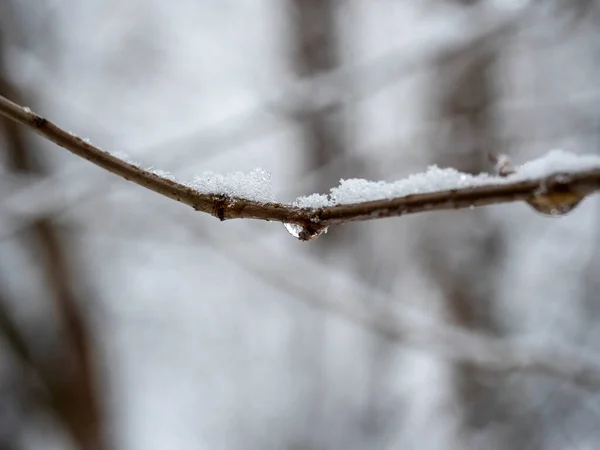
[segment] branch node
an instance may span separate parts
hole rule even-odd
[[[221,221],[225,221],[225,212],[228,200],[228,196],[222,194],[214,197],[214,202],[212,214],[216,217]]]
[[[35,127],[39,129],[42,128],[48,123],[47,119],[44,118],[38,115],[34,115],[32,119],[32,123]]]

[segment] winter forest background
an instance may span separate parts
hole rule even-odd
[[[521,203],[452,212],[439,212],[346,225],[308,244],[293,239],[280,224],[243,220],[220,223],[103,171],[3,119],[0,133],[0,449],[328,449],[600,449],[600,399],[590,390],[561,379],[521,373],[487,371],[372,332],[319,306],[322,299],[357,303],[377,316],[402,311],[427,320],[517,342],[568,345],[594,355],[600,352],[600,200],[595,196],[561,219],[548,219]],[[173,0],[1,0],[0,5],[0,94],[30,107],[103,148],[127,153],[132,159],[184,178],[210,170],[222,173],[261,167],[271,172],[276,197],[290,201],[300,195],[327,191],[341,178],[398,179],[436,164],[474,173],[491,170],[487,152],[506,153],[519,164],[557,148],[579,153],[600,153],[600,4],[594,0],[416,0]]]

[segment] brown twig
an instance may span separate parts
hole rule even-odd
[[[493,185],[478,186],[350,204],[337,205],[319,208],[299,208],[286,204],[272,202],[262,203],[257,201],[214,193],[199,192],[188,186],[165,178],[127,162],[65,131],[46,119],[0,96],[0,114],[26,126],[45,138],[102,168],[146,188],[223,220],[234,219],[256,219],[300,225],[306,231],[300,238],[309,239],[319,234],[324,228],[349,222],[399,216],[427,211],[461,209],[519,201],[529,201],[540,196],[540,188],[543,187],[543,198],[551,204],[554,198],[559,204],[567,197],[576,197],[580,199],[600,189],[600,168],[570,174],[566,177],[559,173],[540,178]]]

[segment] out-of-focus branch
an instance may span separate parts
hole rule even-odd
[[[485,171],[489,164],[485,155],[497,147],[497,118],[493,113],[497,99],[494,88],[494,70],[506,38],[510,34],[508,28],[485,43],[465,46],[453,55],[441,55],[434,63],[426,102],[430,121],[447,126],[444,138],[432,134],[428,139],[428,152],[427,161],[474,174]],[[428,281],[440,290],[447,319],[464,330],[497,336],[499,325],[492,312],[497,301],[493,284],[493,275],[501,262],[503,237],[497,226],[485,211],[480,210],[470,215],[456,215],[444,221],[424,221],[415,232],[415,263],[421,267]],[[459,418],[462,429],[478,428],[489,416],[489,402],[479,400],[491,395],[496,386],[488,382],[489,371],[467,361],[453,365],[449,382],[452,386],[454,405],[452,415]],[[446,7],[475,12],[484,2],[476,0],[445,0],[439,3]],[[456,265],[456,249],[468,245],[468,250]],[[460,67],[453,67],[448,63],[459,56],[465,61]],[[504,405],[496,405],[495,411],[502,415]]]
[[[11,350],[15,357],[20,360],[22,364],[34,364],[34,361],[27,343],[18,328],[13,321],[5,305],[5,299],[0,295],[0,336],[5,342]]]
[[[571,346],[553,343],[535,344],[493,337],[429,319],[425,312],[402,305],[400,310],[389,309],[383,312],[354,300],[358,298],[369,298],[374,305],[398,305],[388,295],[370,286],[366,286],[356,278],[341,275],[338,270],[316,258],[312,258],[302,254],[294,254],[292,258],[282,249],[256,243],[256,236],[223,236],[209,227],[198,228],[197,224],[177,215],[168,215],[170,226],[183,227],[203,238],[203,243],[217,250],[230,262],[253,276],[286,293],[295,301],[299,301],[310,307],[340,318],[368,332],[382,336],[399,345],[404,345],[431,352],[454,361],[467,363],[487,371],[499,373],[518,373],[553,377],[596,392],[600,387],[600,358]],[[119,235],[110,234],[109,238],[121,238],[128,241],[144,238],[136,227],[140,218],[131,218],[131,227],[121,227]],[[186,246],[185,240],[166,238],[165,245]],[[70,226],[70,233],[91,231],[77,226]],[[93,235],[103,234],[106,230],[93,228]],[[262,258],[255,258],[259,245]],[[335,289],[331,283],[331,279],[335,280]]]
[[[428,211],[460,209],[519,201],[541,201],[551,206],[556,203],[560,205],[586,196],[600,189],[600,168],[570,174],[566,177],[559,173],[540,178],[514,182],[454,189],[358,203],[337,205],[319,208],[298,208],[291,205],[278,203],[264,203],[247,199],[197,191],[190,187],[163,177],[125,161],[65,131],[46,119],[0,96],[0,114],[28,127],[47,139],[102,168],[150,190],[188,205],[199,211],[208,213],[222,220],[238,218],[257,219],[300,225],[303,229],[299,239],[309,240],[319,235],[324,228],[353,221],[378,219]],[[541,188],[544,196],[539,196]]]
[[[332,289],[329,278],[336,278],[334,269],[315,258],[307,258],[297,253],[292,259],[286,254],[261,246],[260,253],[269,257],[257,258],[254,240],[243,236],[233,241],[228,237],[226,243],[217,232],[204,228],[200,234],[206,237],[205,243],[222,251],[222,255],[249,273],[291,294],[295,298],[312,307],[337,316],[366,330],[380,335],[400,344],[434,352],[441,357],[468,364],[486,371],[501,373],[523,373],[553,377],[593,391],[600,389],[600,360],[592,355],[583,354],[579,349],[558,345],[538,345],[492,337],[445,323],[431,320],[420,313],[403,306],[398,310],[381,311],[352,300],[358,298],[370,298],[375,305],[391,305],[398,304],[387,295],[371,287],[367,287],[355,278],[347,276]],[[185,220],[175,220],[178,226],[191,225],[194,231],[199,229]],[[286,269],[277,270],[278,266]],[[327,279],[322,278],[327,273]]]

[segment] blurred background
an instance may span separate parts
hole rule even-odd
[[[280,224],[245,221],[221,222],[108,174],[3,118],[0,132],[0,449],[291,449],[600,449],[600,398],[565,381],[519,373],[493,374],[385,338],[318,306],[324,301],[353,302],[377,315],[393,310],[418,312],[429,319],[502,339],[566,343],[593,352],[600,351],[600,202],[593,196],[566,217],[548,220],[522,203],[374,221],[339,227],[311,243],[294,240]],[[489,171],[488,152],[506,153],[519,164],[557,148],[579,153],[600,153],[600,4],[595,0],[432,0],[426,1],[372,0],[79,0],[1,0],[0,5],[0,92],[106,150],[123,152],[138,163],[188,179],[207,170],[224,173],[261,167],[272,173],[273,190],[282,202],[315,192],[326,192],[342,178],[394,180],[436,164],[474,173]]]

